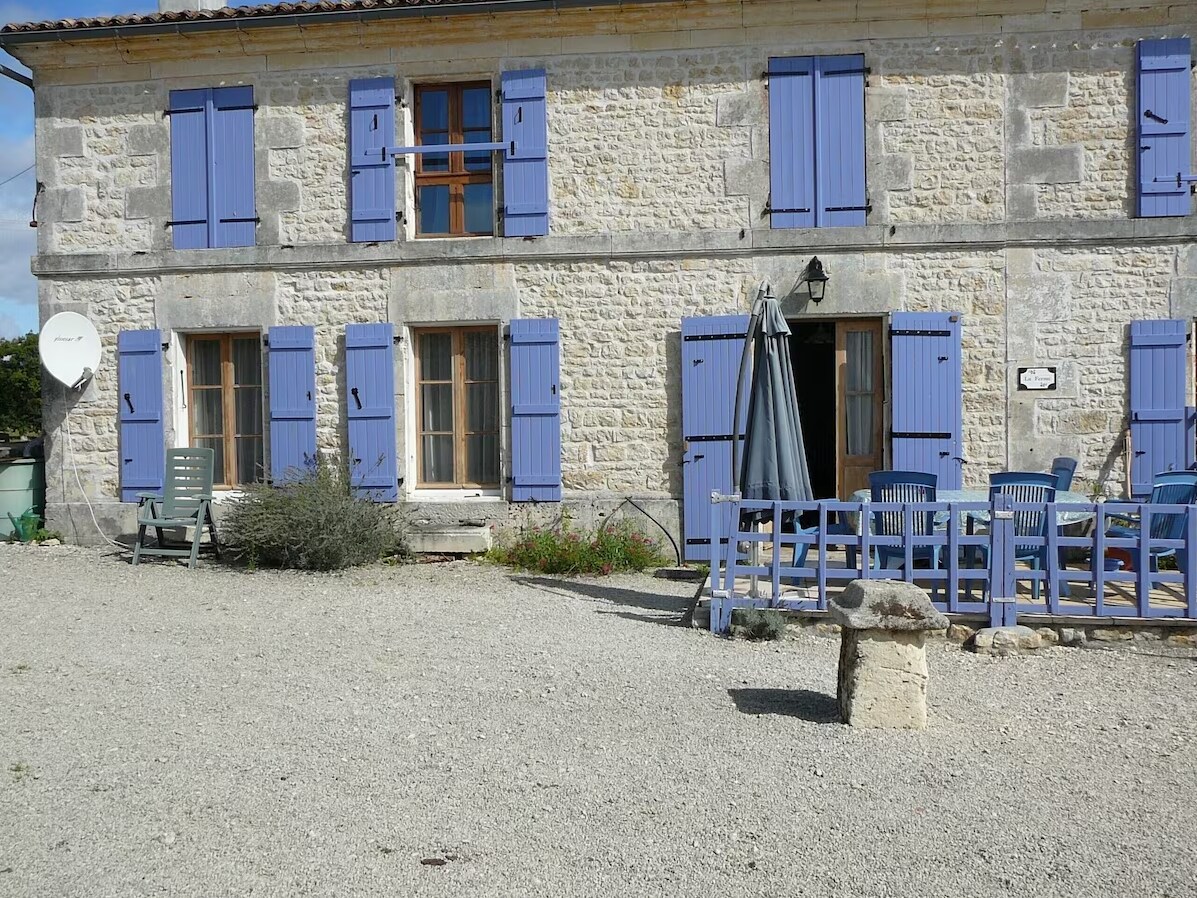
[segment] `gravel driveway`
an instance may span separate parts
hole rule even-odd
[[[235,572],[207,563],[194,572],[160,562],[136,568],[94,550],[0,548],[0,896],[615,896],[1177,896],[1197,895],[1197,662],[1190,656],[1139,642],[1129,650],[1049,649],[1032,658],[993,660],[938,643],[931,648],[932,724],[926,733],[856,732],[835,722],[832,697],[838,640],[810,636],[775,646],[725,641],[674,624],[692,586],[632,575],[578,583],[514,575],[470,563],[373,568],[338,576]]]

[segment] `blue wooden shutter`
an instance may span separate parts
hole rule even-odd
[[[212,247],[228,247],[251,246],[255,244],[257,216],[255,197],[254,124],[253,89],[250,85],[212,89],[209,135],[210,139],[209,205]]]
[[[768,61],[770,167],[770,192],[771,228],[805,228],[815,226],[815,172],[814,65],[812,57],[774,57]]]
[[[814,77],[816,149],[815,153],[816,199],[815,225],[819,227],[838,226],[863,226],[866,222],[867,201],[865,165],[865,116],[864,112],[865,68],[863,55],[815,57]]]
[[[892,469],[937,474],[939,489],[961,489],[963,463],[962,410],[961,317],[959,313],[912,313],[896,312],[891,319],[892,399]]]
[[[396,502],[398,494],[395,418],[393,327],[391,323],[347,325],[345,333],[345,374],[351,480],[359,495],[381,502]]]
[[[1187,322],[1180,320],[1142,320],[1131,322],[1129,367],[1131,446],[1133,453],[1131,463],[1131,482],[1132,498],[1140,499],[1149,497],[1155,474],[1185,469],[1192,464],[1197,436],[1194,431],[1195,411],[1186,407],[1188,358]]]
[[[138,492],[162,492],[164,485],[165,447],[163,412],[163,383],[162,336],[158,329],[120,331],[118,335],[118,386],[120,445],[120,493],[122,502],[136,502]]]
[[[172,231],[174,248],[183,250],[209,247],[208,163],[207,111],[211,90],[171,90],[169,101],[171,141],[171,159]]]
[[[732,465],[732,424],[739,369],[749,318],[743,315],[683,318],[681,323],[683,470],[683,532],[686,560],[705,561],[710,559],[710,493],[715,490],[725,494],[733,492]],[[732,505],[723,506],[724,525],[730,524]],[[741,434],[748,406],[745,400],[742,406]]]
[[[1192,177],[1191,162],[1190,85],[1191,47],[1189,37],[1159,40],[1143,40],[1138,43],[1138,85],[1139,215],[1143,217],[1181,216],[1189,214],[1191,207],[1189,188]]]
[[[350,196],[350,238],[352,242],[392,241],[396,239],[396,203],[395,162],[390,152],[395,146],[395,85],[392,77],[351,80],[349,84]]]
[[[560,501],[562,496],[561,473],[559,370],[559,328],[557,319],[529,319],[510,321],[510,357],[512,417],[512,501]]]
[[[268,358],[271,449],[271,477],[276,484],[303,473],[314,461],[316,454],[315,332],[312,326],[279,326],[268,329]]]
[[[507,144],[503,167],[504,213],[503,232],[506,237],[547,236],[549,207],[548,194],[549,184],[547,150],[546,76],[544,70],[522,70],[501,73],[502,118],[502,138]]]

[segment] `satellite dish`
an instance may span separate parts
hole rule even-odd
[[[97,331],[88,319],[76,312],[61,312],[50,318],[42,327],[39,336],[39,352],[43,366],[56,380],[73,389],[82,389],[98,370],[101,358],[101,342]]]

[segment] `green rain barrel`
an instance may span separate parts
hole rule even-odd
[[[18,457],[14,458],[0,458],[0,540],[7,539],[15,531],[9,513],[16,519],[32,507],[39,514],[44,514],[45,495],[44,459]]]

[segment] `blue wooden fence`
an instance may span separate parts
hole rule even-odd
[[[856,579],[898,579],[925,584],[936,607],[946,613],[987,614],[991,626],[1013,625],[1021,614],[1103,617],[1197,619],[1197,505],[1152,505],[1144,502],[1066,503],[1015,503],[1010,496],[997,496],[993,502],[882,503],[837,501],[797,502],[755,501],[713,493],[710,510],[713,534],[726,534],[727,541],[712,538],[710,560],[711,630],[726,633],[733,607],[772,607],[795,611],[826,610],[829,591]],[[1093,524],[1086,535],[1063,535],[1059,527],[1049,525],[1041,536],[1015,536],[1015,515],[1044,514],[1050,522],[1063,512],[1090,516]],[[817,523],[806,530],[774,526],[770,532],[759,532],[740,523],[746,512],[770,512],[775,523],[799,515],[817,516]],[[1183,515],[1180,539],[1152,536],[1152,519],[1161,515]],[[871,532],[870,522],[878,511],[900,515],[901,533],[886,536]],[[902,549],[900,568],[872,567],[874,547],[893,546]],[[915,567],[920,547],[941,546],[940,568]],[[1107,536],[1110,524],[1130,518],[1141,522],[1138,532],[1129,536]],[[917,534],[916,515],[935,512],[938,525],[931,534]],[[758,577],[762,598],[737,593],[736,582]],[[1038,571],[1015,561],[1038,551],[1045,563]],[[1154,558],[1171,553],[1176,570],[1158,570]],[[1083,567],[1065,565],[1064,557],[1088,554]],[[1132,561],[1133,571],[1113,556]]]

